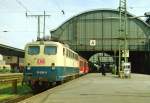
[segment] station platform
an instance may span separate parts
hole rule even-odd
[[[86,75],[66,83],[49,90],[20,102],[21,103],[149,103],[150,101],[150,75],[134,74],[132,74],[130,79],[121,79],[116,76],[109,74],[108,73],[105,77],[98,73],[90,73]]]

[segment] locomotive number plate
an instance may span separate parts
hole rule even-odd
[[[47,71],[37,71],[36,73],[41,75],[46,74],[47,74]]]

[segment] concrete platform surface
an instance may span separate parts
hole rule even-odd
[[[21,103],[150,103],[150,75],[134,74],[131,75],[131,79],[120,79],[115,76],[111,75],[112,74],[108,74],[104,77],[100,75],[102,74],[96,73],[91,73],[79,78],[49,90],[20,102]]]

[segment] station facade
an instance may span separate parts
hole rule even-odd
[[[105,53],[109,54],[114,60],[117,64],[118,57],[119,45],[121,45],[120,48],[121,49],[125,48],[124,47],[124,41],[125,35],[120,35],[119,25],[119,11],[117,10],[107,9],[104,9],[100,10],[94,10],[85,12],[75,16],[65,22],[61,25],[55,30],[51,32],[51,37],[60,41],[62,41],[67,44],[74,50],[87,59],[88,59],[93,55],[97,53]],[[129,60],[132,64],[132,72],[145,73],[150,73],[150,71],[148,68],[150,65],[149,60],[150,62],[150,53],[149,55],[150,47],[150,42],[149,38],[150,34],[150,28],[149,24],[129,13],[128,12],[127,29],[127,35],[126,35],[129,52],[130,55]]]

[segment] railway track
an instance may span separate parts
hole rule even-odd
[[[23,80],[23,73],[7,73],[5,74],[0,74],[0,83],[12,83],[12,91],[15,95],[17,92],[17,83],[24,81]]]
[[[45,91],[46,90],[41,90],[43,91],[33,91],[23,95],[15,97],[12,97],[12,98],[1,101],[0,102],[1,103],[16,103],[26,99],[33,96]],[[52,85],[52,86],[47,89],[51,89],[57,86],[58,85]]]
[[[11,98],[0,101],[0,103],[16,103],[28,98],[38,94],[45,91],[46,90],[42,90],[38,91],[32,91],[28,93],[26,93],[23,95],[17,96],[16,98],[16,96]],[[57,86],[56,84],[53,85],[48,88],[49,89],[51,89]]]
[[[28,98],[34,95],[35,94],[32,93],[24,95],[11,98],[6,100],[0,101],[0,103],[16,103],[23,100]]]
[[[30,97],[36,95],[46,90],[42,90],[42,91],[33,91],[20,96],[17,96],[17,97],[13,97],[9,99],[5,99],[6,100],[0,101],[0,103],[16,103],[19,102]],[[52,85],[47,89],[48,90],[48,89],[51,89],[57,86],[58,86],[55,82],[53,85]],[[74,79],[74,78],[67,79],[66,81],[62,82],[65,83]],[[7,79],[6,79],[7,80]],[[6,81],[7,82],[7,81]],[[60,85],[61,85],[61,84]]]

